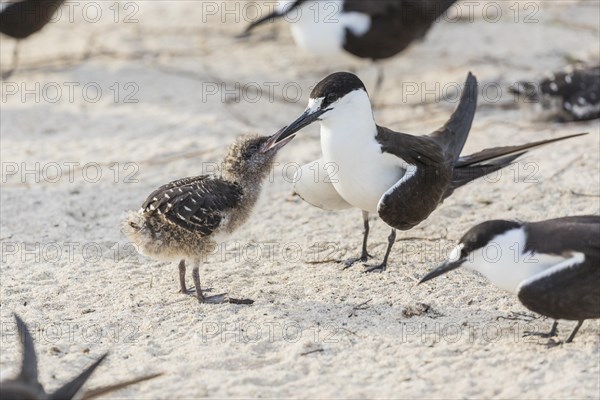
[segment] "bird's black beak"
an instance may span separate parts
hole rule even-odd
[[[427,274],[420,280],[418,284],[420,284],[430,280],[441,275],[458,268],[466,261],[466,258],[462,258],[458,260],[450,262],[448,261],[439,266]]]
[[[319,109],[315,111],[308,109],[304,113],[288,126],[284,128],[278,133],[274,139],[274,144],[280,143],[296,133],[300,130],[314,122],[318,120],[320,116],[330,110],[328,109],[323,110]]]
[[[293,3],[287,7],[283,10],[279,10],[275,9],[274,11],[267,15],[253,22],[246,28],[244,32],[237,36],[239,38],[243,38],[249,36],[251,31],[256,27],[266,22],[276,20],[274,19],[280,18],[284,16],[291,11],[297,8],[307,0],[297,0]]]
[[[270,21],[283,17],[284,14],[278,11],[273,11],[273,12],[249,24],[246,28],[241,34],[237,35],[237,38],[244,38],[250,35],[252,30],[258,26]]]

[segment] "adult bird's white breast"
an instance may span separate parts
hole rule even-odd
[[[382,152],[381,146],[375,139],[377,128],[373,118],[370,101],[365,91],[357,90],[343,97],[335,106],[335,112],[326,113],[323,117],[321,123],[321,144],[324,161],[331,163],[337,168],[336,179],[333,185],[342,198],[352,205],[365,211],[376,213],[380,197],[401,179],[409,166],[401,159],[393,155]]]
[[[371,19],[368,15],[356,12],[343,13],[343,0],[333,0],[331,1],[307,1],[295,10],[290,12],[286,17],[291,26],[292,35],[296,43],[305,50],[320,56],[329,56],[341,52],[345,41],[346,29],[359,36],[367,32],[371,24]],[[281,2],[279,8],[284,11],[290,2]]]

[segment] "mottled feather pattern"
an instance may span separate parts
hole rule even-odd
[[[540,83],[540,91],[544,96],[557,97],[562,100],[562,107],[564,112],[572,117],[573,120],[586,120],[600,117],[600,66],[589,68],[571,68],[565,71],[554,74]]]
[[[515,93],[521,94],[530,101],[540,104],[542,108],[558,112],[558,120],[563,122],[572,121],[581,121],[600,118],[600,66],[587,67],[580,65],[568,67],[561,71],[553,73],[539,82],[519,82],[510,89]]]
[[[123,224],[123,232],[137,245],[140,252],[156,259],[171,261],[186,259],[196,262],[200,262],[215,249],[217,238],[222,234],[231,233],[248,219],[260,193],[263,178],[267,176],[276,153],[275,151],[261,152],[262,146],[270,138],[253,135],[239,138],[229,147],[227,155],[221,165],[221,176],[211,175],[195,176],[176,180],[160,187],[149,195],[138,212],[130,212]]]
[[[162,215],[171,222],[187,230],[198,233],[202,236],[208,236],[221,226],[225,212],[239,205],[243,195],[241,185],[211,176],[199,176],[186,178],[175,181],[163,186],[151,194],[142,206],[143,213]]]

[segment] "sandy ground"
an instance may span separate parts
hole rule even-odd
[[[399,233],[387,273],[364,275],[360,265],[344,272],[333,260],[358,254],[362,226],[359,210],[326,213],[290,196],[295,167],[320,157],[317,125],[309,128],[285,149],[250,221],[233,235],[201,270],[203,283],[215,291],[255,299],[254,305],[199,305],[194,298],[178,294],[176,266],[139,257],[118,230],[125,211],[138,208],[149,192],[172,179],[208,171],[220,160],[228,144],[243,133],[271,134],[303,111],[310,87],[331,71],[353,68],[370,88],[376,71],[369,63],[343,60],[321,61],[296,49],[286,24],[270,25],[245,42],[232,39],[244,26],[243,16],[236,16],[234,2],[167,1],[125,2],[82,2],[21,46],[21,69],[2,84],[1,299],[2,379],[16,374],[20,353],[12,313],[17,312],[33,329],[41,365],[41,380],[50,391],[106,351],[112,354],[91,380],[88,388],[160,370],[163,377],[116,393],[123,398],[600,398],[599,321],[587,321],[573,344],[545,348],[546,339],[522,338],[524,330],[549,330],[551,321],[527,311],[513,298],[469,271],[459,271],[417,288],[414,281],[445,258],[447,249],[473,224],[491,218],[535,219],[600,212],[599,121],[564,125],[539,120],[538,114],[516,105],[505,86],[520,79],[532,79],[575,60],[598,62],[600,11],[598,0],[582,1],[481,2],[474,5],[472,22],[464,6],[461,22],[441,21],[424,41],[385,64],[386,78],[375,115],[378,123],[415,134],[430,132],[444,123],[456,105],[451,96],[471,70],[490,91],[482,97],[465,153],[492,146],[521,143],[578,132],[591,132],[588,136],[535,151],[498,177],[474,183],[456,192],[430,218],[412,231]],[[370,250],[379,260],[384,252],[388,228],[373,217]],[[2,70],[10,65],[14,41],[2,37]],[[502,8],[503,16],[493,24],[493,7],[483,19],[485,6]],[[575,324],[563,321],[559,327],[563,340]],[[224,16],[226,4],[235,11]]]

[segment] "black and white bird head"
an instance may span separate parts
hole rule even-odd
[[[492,220],[477,225],[470,229],[461,239],[459,243],[451,252],[447,261],[424,276],[419,283],[425,282],[462,266],[479,272],[497,286],[509,292],[516,293],[517,289],[521,282],[544,269],[548,263],[541,254],[533,258],[527,257],[531,254],[527,246],[527,233],[523,224],[515,221],[497,220]]]
[[[254,177],[262,179],[269,171],[276,155],[278,151],[293,139],[293,137],[289,137],[283,140],[278,140],[276,144],[275,142],[280,132],[270,136],[264,136],[252,135],[242,136],[231,145],[223,162],[223,172],[226,177],[236,180],[243,179],[250,179]]]
[[[321,121],[324,125],[341,121],[353,124],[359,123],[363,118],[373,122],[373,114],[368,94],[364,84],[356,75],[346,72],[337,72],[328,76],[318,83],[312,91],[306,110],[293,122],[280,132],[274,143],[278,143],[295,134],[300,130],[316,121]]]

